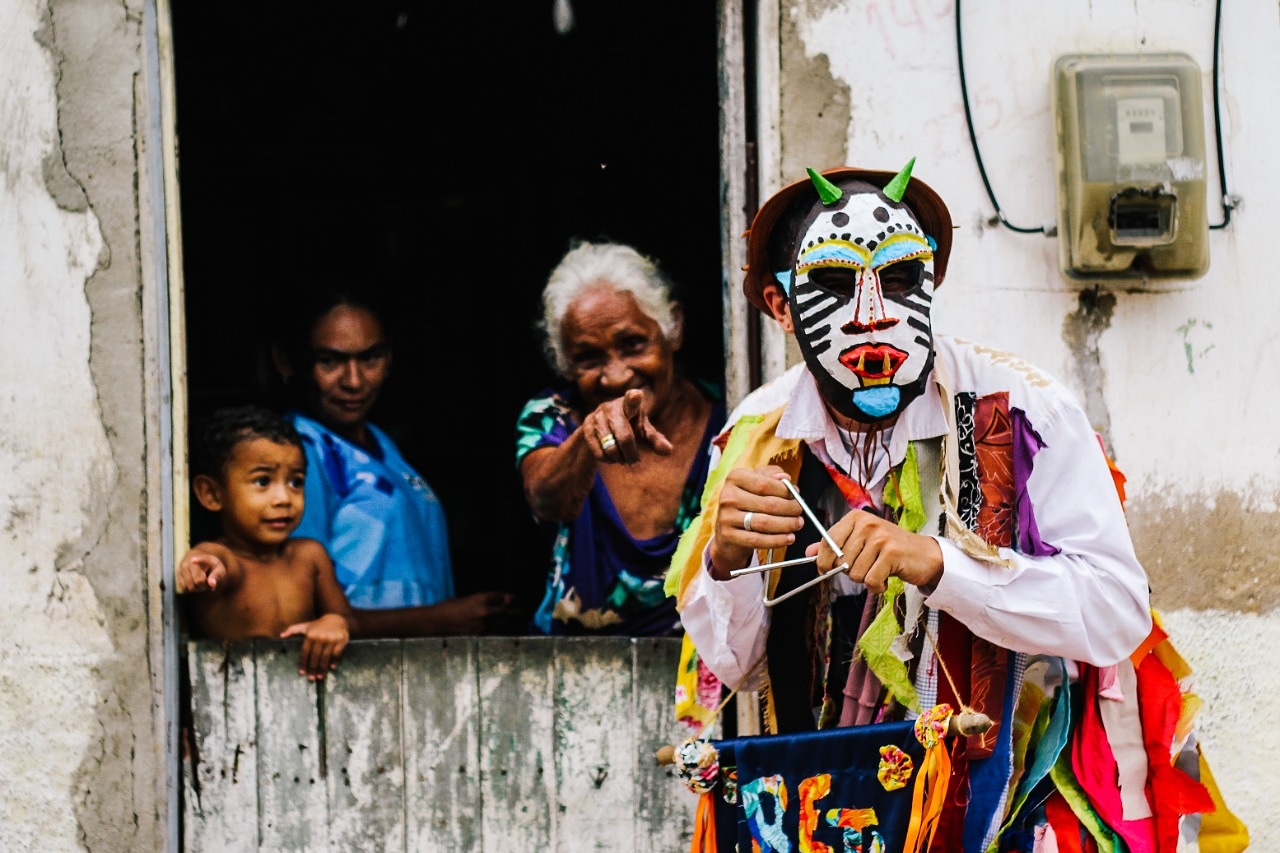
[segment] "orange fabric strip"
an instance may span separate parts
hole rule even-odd
[[[913,788],[911,819],[902,849],[904,853],[919,853],[929,848],[947,795],[947,789],[951,774],[951,761],[946,740],[941,738],[934,746],[928,749]]]
[[[717,853],[716,826],[714,816],[714,804],[712,799],[715,795],[713,791],[707,791],[699,796],[695,817],[695,821],[690,853]]]

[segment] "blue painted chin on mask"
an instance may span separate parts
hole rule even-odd
[[[852,395],[852,401],[857,408],[873,418],[881,418],[890,415],[898,408],[901,397],[900,389],[893,385],[886,385],[856,390]]]

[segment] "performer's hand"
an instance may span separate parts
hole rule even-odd
[[[817,567],[819,574],[828,571],[841,562],[849,564],[847,574],[853,581],[864,583],[870,592],[877,594],[884,592],[889,577],[898,575],[904,582],[919,586],[933,586],[943,573],[943,561],[941,548],[935,539],[908,531],[870,512],[858,510],[849,513],[829,529],[830,536],[843,549],[844,557],[840,560],[825,539],[811,545],[805,550],[808,555],[817,557]]]
[[[721,491],[711,548],[712,576],[718,580],[728,580],[730,571],[748,566],[754,551],[764,549],[784,550],[795,542],[795,533],[804,526],[803,510],[781,481],[789,478],[778,466],[765,465],[756,469],[736,468],[729,472]]]

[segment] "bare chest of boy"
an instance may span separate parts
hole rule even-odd
[[[233,595],[216,602],[218,613],[207,612],[204,622],[220,624],[225,632],[223,639],[245,639],[253,637],[276,637],[289,626],[316,618],[313,567],[299,561],[280,560],[270,562],[244,561],[241,581]]]

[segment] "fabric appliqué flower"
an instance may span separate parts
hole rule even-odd
[[[880,748],[880,759],[877,777],[885,791],[893,791],[905,787],[913,772],[914,768],[913,762],[910,756],[897,746],[890,744]]]
[[[914,724],[914,732],[917,739],[926,750],[930,749],[934,746],[945,736],[950,718],[953,712],[950,705],[944,703],[935,706],[919,716]]]
[[[706,739],[689,739],[678,745],[674,756],[677,773],[691,791],[698,794],[705,793],[715,788],[719,780],[720,767],[718,750]]]

